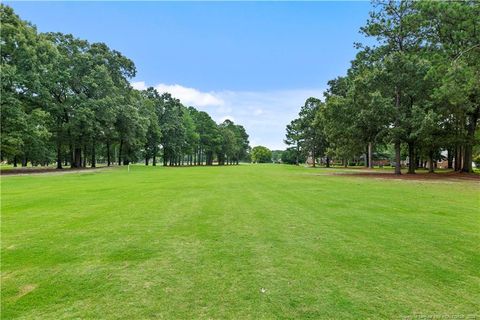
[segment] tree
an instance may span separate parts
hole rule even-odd
[[[178,157],[182,148],[185,137],[185,129],[183,125],[183,114],[179,100],[174,98],[169,93],[165,93],[161,95],[163,107],[163,112],[160,117],[159,120],[161,131],[161,141],[163,152],[163,161],[165,166],[168,165],[172,166],[177,165]]]
[[[358,154],[362,152],[362,142],[356,128],[356,115],[353,104],[348,97],[334,94],[333,91],[327,94],[325,111],[323,115],[324,119],[326,136],[329,142],[329,146],[326,153],[331,157],[341,159],[346,166],[349,160],[354,158]]]
[[[218,126],[206,112],[200,112],[193,107],[187,108],[168,93],[159,94],[153,87],[143,91],[134,90],[128,81],[136,74],[135,64],[119,52],[111,49],[105,43],[92,43],[69,34],[57,33],[38,33],[32,25],[20,19],[10,7],[0,4],[0,13],[2,22],[1,43],[1,68],[2,72],[1,95],[1,158],[17,165],[18,161],[25,165],[29,162],[33,165],[51,163],[54,154],[58,170],[68,165],[75,167],[95,166],[100,159],[111,165],[117,157],[119,165],[144,159],[146,164],[156,165],[160,150],[165,165],[197,164],[212,165],[216,156],[220,163],[236,164],[249,156],[249,138],[244,127],[229,121]]]
[[[252,149],[252,155],[251,153],[252,158],[252,162],[257,163],[268,163],[272,162],[272,152],[267,148],[263,146],[257,146]]]
[[[324,106],[320,100],[316,98],[311,97],[306,100],[299,113],[300,132],[302,140],[303,149],[311,156],[313,163],[313,167],[315,167],[317,157],[321,155],[325,152],[327,142],[323,130],[323,121],[317,115],[322,112],[321,110]],[[329,161],[327,158],[327,166],[329,166]]]
[[[282,163],[289,164],[293,164],[298,165],[298,162],[305,162],[306,158],[302,156],[299,152],[296,147],[289,147],[281,153],[281,159]]]
[[[248,153],[250,149],[249,142],[249,136],[243,126],[237,124],[234,131],[235,135],[235,140],[236,138],[235,145],[236,145],[235,150],[234,158],[233,159],[238,166],[240,160],[244,160],[248,157]]]
[[[235,128],[236,130],[234,123],[228,119],[219,125],[219,132],[221,136],[221,142],[218,148],[217,152],[218,164],[221,165],[228,164],[232,164],[233,160],[236,156],[238,147],[235,132]]]
[[[464,1],[462,2],[448,2],[418,3],[417,7],[422,15],[423,26],[430,55],[435,57],[435,72],[440,84],[434,90],[433,97],[439,105],[444,116],[448,117],[452,126],[450,135],[454,135],[453,144],[455,149],[456,169],[466,172],[472,172],[472,149],[478,142],[475,137],[480,117],[480,35],[478,31],[480,11],[480,5],[475,1]]]
[[[376,40],[373,46],[356,45],[360,50],[350,67],[346,76],[330,81],[324,104],[319,104],[313,127],[308,119],[308,107],[304,106],[299,117],[287,127],[287,143],[299,146],[312,155],[312,134],[316,127],[319,137],[323,137],[327,156],[341,158],[347,166],[347,158],[357,158],[365,152],[365,163],[371,168],[374,148],[390,150],[393,143],[395,174],[401,174],[401,160],[408,157],[408,172],[413,174],[421,159],[428,158],[433,171],[433,159],[439,159],[442,150],[448,150],[449,168],[454,161],[456,170],[471,171],[473,150],[479,142],[476,134],[480,117],[480,105],[478,99],[480,95],[480,35],[478,31],[480,7],[476,1],[453,2],[395,1],[375,1],[370,18],[361,30],[363,34]]]
[[[215,152],[217,153],[218,147],[221,143],[222,138],[217,125],[213,119],[207,113],[203,111],[199,111],[196,115],[195,122],[199,136],[199,141],[197,161],[200,166],[204,161],[206,165],[212,165]]]
[[[390,131],[395,148],[395,174],[401,174],[401,143],[407,134],[406,129],[410,120],[410,113],[414,98],[411,93],[415,91],[415,72],[417,68],[415,54],[419,49],[422,39],[419,34],[419,16],[412,1],[390,1],[384,3],[380,2],[375,5],[377,10],[370,13],[370,18],[361,30],[366,36],[375,37],[380,45],[374,49],[373,56],[377,57],[377,61],[383,65],[384,85],[384,97],[391,97],[395,107],[393,117],[392,129]],[[413,149],[413,144],[408,146]]]
[[[281,161],[282,155],[284,151],[282,150],[273,150],[271,151],[272,153],[272,162],[276,163],[280,163]]]
[[[190,108],[182,108],[183,114],[183,122],[185,129],[185,134],[186,140],[182,152],[187,155],[187,163],[192,166],[193,163],[194,154],[199,141],[200,137],[197,131],[196,125],[194,121],[192,113]]]
[[[0,3],[0,19],[2,23],[2,29],[0,35],[1,47],[1,69],[2,79],[0,88],[1,102],[1,125],[0,129],[1,139],[0,151],[2,159],[12,160],[15,166],[24,149],[33,147],[28,145],[28,129],[32,128],[27,120],[29,113],[36,109],[37,99],[40,83],[41,67],[37,52],[42,49],[44,44],[39,38],[34,27],[17,16],[10,7]]]
[[[300,120],[298,119],[294,119],[287,125],[286,130],[286,139],[283,141],[288,145],[293,146],[296,150],[295,154],[296,158],[295,165],[299,165],[300,150],[300,146],[302,139],[301,130],[300,126],[301,126]]]
[[[131,162],[137,160],[137,151],[145,145],[146,139],[145,140],[148,124],[148,119],[142,116],[139,111],[139,106],[142,102],[140,98],[140,94],[137,91],[131,90],[126,95],[121,104],[117,106],[117,115],[115,125],[119,141],[118,152],[118,165],[122,164],[127,165]]]

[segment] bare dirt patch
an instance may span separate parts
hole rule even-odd
[[[102,169],[111,168],[113,167],[103,167],[89,168],[66,168],[62,169],[50,168],[20,168],[16,169],[4,170],[0,171],[0,175],[4,176],[11,175],[27,175],[31,174],[62,173],[74,173],[79,172],[94,171]]]
[[[392,173],[386,172],[363,171],[359,172],[354,172],[332,173],[332,175],[353,176],[364,177],[379,178],[384,179],[407,180],[460,180],[475,181],[480,182],[480,175],[472,173],[461,173],[457,172],[439,173],[424,173],[408,174],[396,175]]]
[[[14,300],[17,300],[28,294],[33,291],[37,288],[37,285],[35,284],[28,284],[21,287],[20,286],[19,292],[14,298]]]

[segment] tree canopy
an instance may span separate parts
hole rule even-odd
[[[272,161],[272,152],[267,147],[261,146],[256,146],[252,149],[251,156],[252,162],[257,163],[271,163]]]
[[[297,148],[297,153],[311,157],[314,165],[317,158],[324,161],[328,167],[331,157],[347,165],[352,159],[361,159],[368,168],[373,165],[376,150],[378,154],[393,147],[392,163],[395,167],[395,173],[400,174],[401,162],[407,162],[409,174],[428,161],[431,172],[434,168],[434,163],[446,156],[449,167],[466,172],[472,172],[472,160],[478,150],[478,124],[480,116],[480,4],[476,1],[446,2],[416,1],[375,1],[370,17],[360,31],[366,36],[374,39],[373,45],[355,44],[359,50],[346,75],[330,80],[323,102],[315,98],[308,98],[299,113],[299,117],[291,122],[286,129],[286,143]]]
[[[47,165],[54,162],[59,169],[65,166],[78,167],[94,166],[100,161],[110,165],[116,163],[120,165],[143,160],[146,165],[158,163],[158,158],[162,159],[164,165],[212,165],[216,160],[220,165],[237,164],[249,156],[249,137],[244,127],[227,120],[219,125],[205,112],[183,104],[168,93],[159,93],[154,87],[142,91],[132,88],[129,81],[136,73],[134,62],[103,43],[91,43],[69,34],[55,33],[38,33],[34,26],[18,17],[11,7],[1,4],[0,11],[2,24],[1,45],[1,159],[16,164]]]

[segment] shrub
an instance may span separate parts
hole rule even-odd
[[[480,166],[480,154],[478,155],[473,158],[473,162],[474,162],[477,168],[479,168]]]

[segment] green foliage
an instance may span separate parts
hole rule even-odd
[[[476,155],[473,159],[473,160],[475,163],[477,168],[480,168],[480,154],[478,155]]]
[[[282,158],[283,150],[272,150],[272,162],[276,163],[280,163]]]
[[[309,99],[300,112],[300,117],[287,126],[287,143],[298,146],[315,159],[316,151],[324,149],[327,156],[346,161],[357,158],[372,159],[375,148],[380,149],[387,145],[393,145],[396,168],[396,173],[400,174],[401,159],[408,159],[409,173],[415,173],[416,163],[423,162],[427,157],[430,161],[438,160],[442,150],[448,150],[451,163],[455,157],[455,169],[470,172],[473,154],[480,140],[475,136],[480,118],[480,78],[478,74],[480,57],[480,35],[478,31],[480,7],[476,1],[451,2],[411,1],[397,1],[375,2],[370,17],[361,29],[363,34],[376,40],[372,46],[356,45],[360,49],[346,76],[328,82],[329,87],[325,95],[325,102],[316,112],[315,123],[311,125],[308,109],[313,100]],[[325,142],[314,144],[315,137],[321,137]]]
[[[34,27],[19,18],[10,7],[1,4],[0,11],[2,24],[1,41],[2,45],[1,56],[2,83],[1,88],[1,158],[15,163],[47,164],[55,159],[59,169],[66,163],[73,167],[85,167],[88,163],[94,168],[99,157],[107,163],[127,164],[143,159],[148,166],[150,159],[155,166],[158,156],[162,156],[165,165],[196,164],[212,165],[216,157],[220,164],[236,164],[248,155],[249,146],[248,135],[243,127],[232,122],[217,125],[207,113],[198,111],[192,107],[187,108],[168,93],[159,94],[153,87],[143,91],[132,90],[129,81],[136,73],[135,64],[119,52],[111,49],[105,43],[91,43],[68,34],[56,33],[39,34]]]
[[[303,163],[306,161],[306,157],[299,152],[295,147],[291,147],[284,150],[281,154],[281,159],[282,163],[287,164],[296,164]]]
[[[297,157],[296,164],[300,163],[298,157],[306,157],[310,156],[314,161],[313,164],[315,167],[315,162],[318,157],[325,155],[328,146],[328,142],[324,131],[325,127],[325,123],[324,119],[321,115],[323,112],[325,106],[318,98],[311,97],[306,100],[299,113],[299,117],[291,122],[287,127],[285,143],[295,147]]]
[[[267,148],[263,146],[257,146],[252,149],[251,156],[252,162],[257,163],[271,163],[272,161],[272,152]]]

